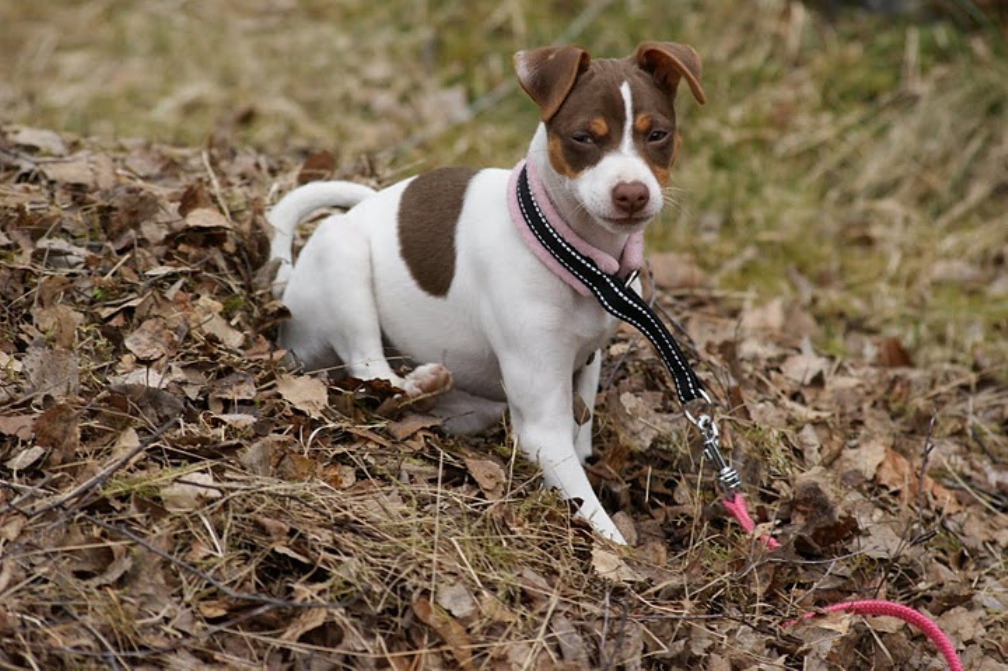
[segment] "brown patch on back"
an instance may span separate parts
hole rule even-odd
[[[398,226],[400,253],[414,280],[422,290],[434,296],[446,296],[453,281],[455,265],[455,239],[456,227],[469,183],[476,171],[465,167],[447,167],[422,174],[408,184],[400,200],[398,215]]]

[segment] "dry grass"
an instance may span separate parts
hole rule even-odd
[[[782,631],[781,620],[835,599],[882,596],[924,608],[949,629],[970,669],[1005,665],[1008,423],[1008,70],[1002,36],[939,22],[912,24],[851,12],[830,21],[784,0],[660,3],[402,2],[127,2],[0,4],[0,120],[60,131],[67,151],[8,124],[0,134],[0,641],[2,668],[708,668],[937,669],[928,645],[905,629],[848,620]],[[610,352],[593,475],[609,509],[624,514],[640,538],[627,554],[593,538],[514,453],[505,429],[476,440],[455,440],[419,425],[377,385],[345,389],[296,378],[323,395],[323,409],[289,390],[289,376],[265,348],[277,311],[261,290],[263,204],[290,187],[308,150],[331,149],[341,174],[384,183],[425,166],[456,162],[509,165],[522,154],[536,115],[511,82],[510,53],[564,35],[607,55],[628,53],[639,39],[666,37],[695,44],[704,56],[708,107],[681,104],[685,146],[670,211],[651,234],[651,250],[676,249],[672,264],[699,266],[688,283],[659,295],[694,340],[708,385],[727,401],[723,429],[761,520],[776,520],[784,552],[769,555],[725,522],[658,365],[638,341],[625,332]],[[207,229],[186,221],[192,200],[225,221]],[[654,255],[656,275],[678,277],[668,256]]]

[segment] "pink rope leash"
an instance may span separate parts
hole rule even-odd
[[[892,602],[880,600],[862,600],[835,604],[823,608],[821,612],[844,612],[863,616],[870,615],[889,616],[898,618],[922,631],[935,645],[944,658],[950,671],[962,671],[963,667],[953,644],[947,636],[933,621],[914,609]],[[755,529],[755,524],[750,515],[743,497],[736,492],[722,500],[723,505],[747,533],[752,533]],[[764,535],[759,537],[770,550],[780,547],[780,543],[772,537]],[[816,616],[820,612],[809,612],[796,619],[784,623],[783,627],[789,627],[799,622]]]
[[[745,501],[741,495],[736,492],[729,498],[722,499],[722,503],[726,510],[735,518],[746,533],[752,533],[755,529],[755,523],[752,519],[748,511]],[[770,549],[775,549],[780,547],[780,543],[770,535],[763,535],[758,538]]]

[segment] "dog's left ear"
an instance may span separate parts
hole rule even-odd
[[[700,57],[692,47],[683,44],[667,42],[644,42],[638,46],[634,57],[639,67],[652,74],[657,85],[674,97],[680,80],[685,78],[695,99],[701,104],[705,104],[706,98],[700,83],[701,65]]]
[[[554,116],[573,87],[578,76],[588,68],[591,59],[587,51],[575,46],[563,46],[561,47],[549,47],[517,52],[514,57],[514,65],[520,84],[525,91],[540,108],[542,121],[547,121]]]

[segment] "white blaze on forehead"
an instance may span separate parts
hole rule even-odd
[[[628,154],[634,152],[633,145],[633,101],[630,86],[628,82],[624,81],[620,87],[620,92],[624,102],[625,112],[625,118],[623,132],[620,147],[620,152]]]

